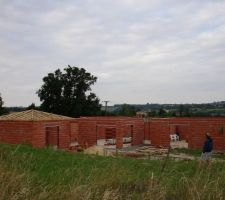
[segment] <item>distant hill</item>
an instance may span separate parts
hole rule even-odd
[[[225,101],[220,101],[216,102],[208,103],[203,103],[195,104],[197,103],[187,104],[160,104],[156,103],[138,104],[126,104],[133,108],[137,111],[154,112],[153,116],[167,117],[174,116],[225,116]],[[124,104],[115,104],[115,105],[107,107],[107,113],[114,115],[120,115],[120,112]],[[26,107],[19,106],[21,107],[6,107],[9,112],[18,112],[26,110]],[[101,109],[104,112],[106,109],[103,105]],[[160,112],[160,110],[162,111],[163,110],[165,112]]]
[[[10,113],[13,112],[20,112],[26,110],[26,107],[21,107],[23,106],[19,107],[6,107],[6,108]]]
[[[152,110],[157,109],[163,108],[166,109],[176,109],[180,107],[181,105],[186,106],[190,108],[208,108],[206,109],[213,108],[225,108],[225,101],[220,101],[218,102],[207,103],[203,103],[195,104],[197,103],[187,104],[160,104],[156,103],[138,104],[128,104],[132,106],[133,106],[138,109],[145,110],[154,109]],[[118,108],[122,106],[124,104],[115,104],[114,107]]]
[[[138,111],[143,111],[148,112],[153,114],[151,116],[169,117],[174,116],[225,116],[225,101],[218,101],[220,102],[204,103],[200,103],[174,104],[160,104],[156,103],[138,104],[126,104],[128,105],[135,108],[137,112]],[[115,114],[119,113],[119,112],[124,104],[116,104],[107,108],[107,111]],[[105,110],[105,107],[103,105],[102,110]]]

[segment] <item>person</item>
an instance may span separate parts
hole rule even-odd
[[[210,133],[206,133],[205,138],[206,136],[206,139],[203,146],[201,158],[201,163],[206,162],[207,162],[208,165],[211,165],[211,160],[213,148],[213,140],[210,135]]]

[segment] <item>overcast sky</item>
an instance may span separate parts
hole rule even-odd
[[[111,104],[122,103],[195,103],[225,100],[225,0],[115,0],[7,0],[0,0],[0,92],[5,102],[5,106],[26,106],[32,103],[40,104],[36,92],[42,84],[42,78],[49,73],[59,68],[63,69],[68,65],[83,67],[99,78],[93,90],[101,100],[110,100]]]

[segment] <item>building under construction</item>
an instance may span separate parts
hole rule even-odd
[[[29,110],[22,112],[14,113],[6,115],[0,117],[0,141],[15,144],[25,143],[33,145],[35,147],[55,146],[61,149],[70,149],[78,146],[85,148],[95,145],[106,146],[110,146],[116,148],[121,148],[132,145],[139,145],[143,144],[156,146],[169,147],[171,140],[171,135],[175,134],[179,134],[179,139],[187,142],[189,148],[201,148],[205,138],[205,133],[210,132],[214,141],[214,149],[221,150],[225,150],[225,117],[215,118],[214,117],[208,118],[149,118],[125,117],[88,117],[74,118],[33,110]]]

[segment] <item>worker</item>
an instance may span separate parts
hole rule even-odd
[[[211,166],[211,160],[213,148],[213,140],[210,135],[210,133],[206,133],[205,136],[206,139],[203,146],[201,158],[201,166],[203,162],[207,162],[207,165],[210,166]]]

